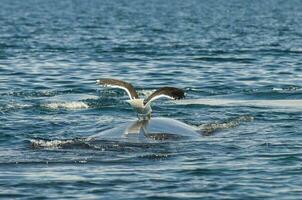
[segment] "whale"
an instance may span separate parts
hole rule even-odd
[[[196,126],[187,124],[176,119],[161,117],[153,117],[148,120],[130,120],[117,125],[118,126],[101,130],[96,133],[84,138],[60,139],[50,139],[36,138],[30,139],[31,147],[36,148],[80,148],[105,148],[113,149],[121,146],[148,145],[163,143],[167,142],[192,141],[200,140],[200,138],[210,136],[216,133],[227,129],[234,128],[245,122],[250,122],[254,120],[254,117],[249,115],[242,115],[219,122],[213,122]]]
[[[88,141],[97,140],[118,141],[131,142],[129,143],[136,142],[140,143],[143,142],[154,142],[172,140],[194,140],[202,137],[203,136],[209,136],[220,131],[236,127],[243,123],[253,121],[255,117],[248,115],[243,115],[232,118],[219,122],[215,122],[203,124],[197,126],[193,125],[190,125],[176,119],[161,117],[153,117],[147,120],[132,120],[120,124],[115,127],[104,130],[96,134],[92,135],[88,137]]]
[[[89,136],[87,140],[99,140],[133,142],[152,142],[161,141],[174,140],[197,139],[202,135],[200,130],[196,127],[187,124],[178,120],[174,119],[167,118],[161,117],[156,117],[145,120],[132,120],[125,122],[121,124],[116,127],[108,129],[94,135]]]
[[[123,146],[129,146],[138,145],[141,147],[145,147],[145,145],[149,145],[175,141],[192,140],[198,139],[202,134],[198,127],[192,126],[178,120],[169,118],[159,117],[152,117],[151,119],[145,120],[135,120],[135,119],[124,122],[120,124],[115,127],[102,130],[97,133],[84,138],[60,139],[50,139],[36,138],[30,139],[30,143],[32,148],[62,148],[66,149],[73,148],[92,148],[111,149],[118,148],[122,145]]]

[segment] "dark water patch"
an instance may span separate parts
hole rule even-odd
[[[138,156],[139,159],[142,160],[140,159],[145,160],[165,160],[170,158],[171,156],[172,158],[172,154],[164,153],[155,153],[157,154],[152,153],[154,154],[147,154]]]
[[[21,194],[13,194],[9,192],[5,193],[7,192],[2,192],[4,193],[0,194],[0,198],[9,198],[7,199],[14,198],[25,198],[30,196],[31,195]]]
[[[193,60],[205,61],[210,62],[223,62],[240,63],[252,63],[257,60],[256,59],[248,58],[244,58],[228,57],[204,57],[206,56],[202,57],[193,58]]]
[[[6,145],[8,146],[13,144],[14,143],[20,142],[19,141],[19,135],[17,138],[15,135],[9,134],[10,130],[11,132],[12,130],[11,128],[4,127],[6,126],[2,126],[0,127],[2,130],[0,138],[0,143],[5,146]],[[17,131],[15,130],[13,130],[13,131]]]
[[[299,48],[266,48],[261,47],[257,48],[248,48],[234,49],[222,50],[216,51],[218,50],[209,51],[209,52],[217,54],[231,53],[232,54],[252,54],[269,55],[273,55],[271,56],[278,55],[282,55],[282,56],[287,54],[298,55],[302,53],[302,52]],[[280,44],[276,44],[272,46],[276,46],[279,47],[282,45]]]
[[[292,54],[302,54],[302,51],[299,49],[262,49],[257,51],[260,52],[266,55],[277,55]]]
[[[64,139],[47,139],[38,138],[34,139],[30,139],[30,147],[34,149],[40,149],[38,148],[45,149],[86,149],[102,151],[111,151],[130,152],[134,152],[140,149],[144,152],[145,151],[149,149],[155,149],[153,150],[164,148],[166,147],[163,145],[169,145],[167,144],[161,143],[163,144],[155,143],[137,143],[118,141],[102,140],[98,140],[86,138]]]
[[[221,176],[227,175],[229,172],[224,169],[216,170],[218,169],[201,168],[197,168],[193,169],[185,169],[180,171],[180,173],[183,173],[188,175],[197,176],[208,176],[215,175],[215,176],[219,174]]]

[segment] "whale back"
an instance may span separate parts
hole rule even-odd
[[[172,140],[185,139],[196,138],[200,136],[197,131],[193,127],[186,124],[180,121],[174,119],[164,118],[152,118],[149,120],[145,120],[139,121],[141,120],[127,122],[120,125],[114,128],[108,129],[90,137],[90,139],[97,140],[107,140],[122,141],[141,142],[163,140]]]
[[[193,127],[186,124],[180,121],[174,119],[164,118],[156,118],[149,120],[149,121],[147,125],[147,131],[150,136],[155,135],[153,136],[160,135],[170,135],[171,137],[180,138],[190,138],[199,136],[195,129]]]

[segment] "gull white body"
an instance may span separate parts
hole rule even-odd
[[[130,100],[127,100],[127,101],[133,108],[137,113],[139,118],[143,117],[144,118],[150,118],[150,117],[152,110],[150,104],[148,104],[144,105],[144,100],[142,99],[134,99]]]

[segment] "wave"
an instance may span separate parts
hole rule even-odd
[[[5,93],[0,94],[0,96],[7,96],[24,97],[51,97],[62,94],[69,93],[70,91],[71,90],[64,91],[46,90],[37,91],[33,90],[24,90],[20,91],[13,91]]]
[[[54,102],[44,103],[40,105],[31,104],[15,103],[11,103],[4,105],[0,105],[0,114],[4,114],[8,112],[25,109],[29,109],[37,107],[49,109],[54,110],[63,109],[68,110],[72,110],[87,109],[91,107],[87,104],[87,103],[75,101],[71,101],[73,102]]]
[[[200,105],[221,106],[246,106],[265,107],[269,107],[288,108],[288,107],[295,108],[302,108],[302,100],[297,99],[279,100],[246,100],[226,99],[190,99],[188,100],[183,100],[175,101],[175,104],[184,105]]]
[[[198,127],[203,135],[209,135],[215,132],[224,130],[237,127],[238,126],[245,122],[250,122],[254,120],[254,117],[249,115],[243,115],[245,116],[241,116],[225,120],[221,122],[215,122],[201,125]]]
[[[66,109],[70,110],[81,109],[85,109],[89,108],[89,105],[85,104],[87,103],[74,101],[72,102],[56,102],[46,103],[41,106],[48,108],[49,109]]]
[[[255,59],[249,58],[244,58],[228,57],[216,57],[204,56],[202,57],[196,57],[192,59],[195,60],[201,61],[214,62],[230,62],[247,63],[251,63],[255,61]]]
[[[56,139],[52,140],[44,139],[30,139],[31,147],[36,148],[61,148],[68,145],[72,145],[78,143],[83,143],[83,144],[88,140],[86,139],[82,139],[79,138],[75,139]]]
[[[300,87],[296,86],[289,86],[287,87],[276,87],[272,88],[272,91],[275,91],[280,92],[278,91],[282,92],[285,91],[283,92],[296,91],[301,91],[302,89]]]
[[[40,147],[57,148],[65,144],[69,144],[73,143],[73,140],[52,140],[36,139],[32,139],[30,140],[32,147],[36,148]]]
[[[95,140],[88,137],[89,138],[85,138],[63,139],[45,139],[41,138],[37,139],[31,139],[29,140],[31,148],[38,149],[88,149],[102,151],[122,151],[120,152],[130,151],[137,152],[137,149],[146,148],[154,148],[163,146],[165,146],[157,143],[136,143],[121,141],[99,140]]]
[[[5,105],[0,105],[0,114],[4,114],[5,113],[13,110],[26,109],[32,107],[32,105],[30,104],[14,103],[9,103]]]

